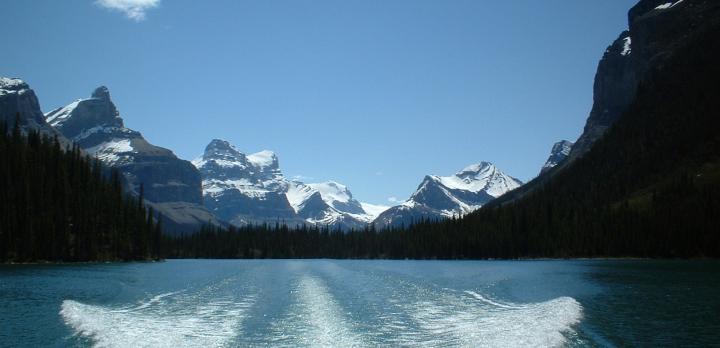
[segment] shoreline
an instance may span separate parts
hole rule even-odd
[[[462,262],[475,261],[515,261],[519,262],[528,261],[720,261],[720,259],[703,257],[695,258],[659,258],[637,257],[578,257],[576,258],[529,258],[507,259],[403,259],[365,258],[269,258],[261,259],[195,258],[170,258],[158,260],[142,260],[120,261],[89,261],[67,262],[36,261],[28,262],[6,262],[0,263],[0,266],[15,266],[30,265],[34,266],[43,265],[81,265],[104,264],[154,263],[164,262],[174,260],[205,260],[203,261],[218,260],[228,261],[237,260],[289,260],[308,261],[312,260],[363,261],[454,261]]]
[[[158,260],[131,260],[127,261],[117,260],[111,261],[107,260],[87,261],[40,261],[18,262],[0,262],[0,266],[21,265],[78,265],[101,264],[114,264],[137,263],[152,263],[165,262],[167,259],[160,259]]]

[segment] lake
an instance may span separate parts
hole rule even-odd
[[[423,347],[448,346],[535,347],[720,346],[720,261],[589,260],[551,261],[366,261],[344,260],[174,260],[156,263],[57,265],[0,265],[0,346],[40,347],[129,347],[324,346],[345,347],[404,346]]]

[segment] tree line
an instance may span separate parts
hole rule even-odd
[[[98,160],[84,155],[78,146],[63,148],[58,140],[33,130],[21,131],[19,113],[12,129],[4,122],[0,124],[0,262],[78,261],[146,260],[160,257],[162,220],[155,220],[153,211],[147,209],[141,197],[136,198],[124,193],[121,176],[117,170],[104,168]]]

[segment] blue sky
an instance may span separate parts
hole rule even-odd
[[[311,182],[333,179],[347,185],[357,199],[387,205],[389,198],[407,199],[426,174],[449,175],[472,163],[490,161],[509,174],[526,181],[535,177],[555,140],[575,140],[581,132],[592,103],[592,84],[597,64],[606,47],[627,27],[626,12],[636,1],[520,0],[513,1],[457,0],[309,0],[205,1],[183,0],[5,0],[0,2],[4,22],[0,76],[21,77],[37,92],[44,112],[86,96],[98,85],[107,85],[128,127],[141,131],[150,142],[173,150],[180,157],[188,160],[200,155],[211,138],[225,138],[247,153],[268,149],[277,152],[284,174]]]

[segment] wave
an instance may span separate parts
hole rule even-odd
[[[112,308],[81,303],[73,300],[64,300],[59,313],[66,324],[74,330],[76,335],[91,339],[96,347],[172,347],[225,346],[237,336],[240,323],[244,319],[244,315],[252,305],[254,299],[248,298],[240,302],[218,301],[197,305],[192,298],[176,298],[171,302],[165,301],[178,293],[174,292],[158,295],[135,307],[129,308]]]
[[[501,303],[490,299],[480,294],[473,291],[466,291],[464,292],[479,300],[486,303],[499,308],[510,309],[519,309],[526,308],[526,306],[520,305],[514,305]]]
[[[475,292],[466,291],[475,301],[468,302],[461,299],[450,305],[434,301],[419,302],[414,315],[415,319],[425,333],[426,339],[421,345],[504,347],[558,347],[567,343],[567,337],[575,334],[573,327],[582,320],[582,306],[574,298],[562,297],[544,302],[525,304],[500,303]]]
[[[141,303],[135,307],[133,307],[126,310],[128,311],[135,311],[147,308],[153,305],[158,303],[164,298],[175,295],[183,291],[176,291],[174,292],[170,292],[157,295],[151,298],[147,301]]]
[[[421,280],[392,275],[382,272],[368,272],[323,265],[317,268],[329,280],[327,284],[322,278],[302,276],[299,285],[300,304],[308,308],[319,308],[319,311],[305,311],[314,315],[304,319],[317,321],[316,326],[332,327],[337,341],[324,337],[313,342],[335,342],[324,346],[352,346],[463,347],[556,347],[574,343],[578,340],[575,330],[582,319],[583,311],[581,304],[571,297],[559,297],[548,301],[533,303],[515,303],[496,299],[477,291],[465,291],[439,287]],[[352,309],[363,313],[355,317]],[[336,304],[334,299],[341,299],[340,306]],[[349,320],[356,317],[364,318],[353,321]]]

